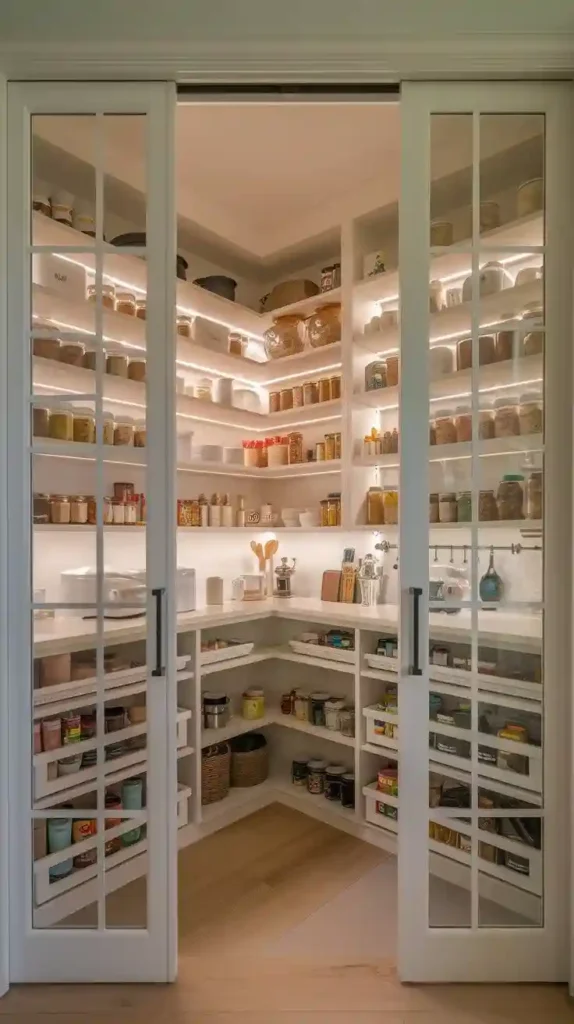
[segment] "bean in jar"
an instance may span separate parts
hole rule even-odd
[[[50,409],[41,407],[35,406],[33,408],[32,418],[33,436],[35,437],[46,438],[50,436]]]
[[[459,443],[472,441],[472,414],[469,406],[460,406],[455,409],[454,422],[456,433],[456,441]]]
[[[439,523],[452,523],[457,521],[457,503],[456,494],[450,492],[447,492],[439,494]]]
[[[398,525],[399,511],[399,498],[398,491],[394,488],[385,487],[383,493],[383,499],[384,521],[385,525]]]
[[[434,421],[436,441],[436,445],[451,444],[457,442],[457,434],[451,410],[442,410],[437,413]]]
[[[542,520],[543,506],[543,476],[541,471],[533,471],[530,474],[526,483],[526,518],[530,520]]]
[[[136,298],[134,294],[128,291],[120,291],[116,293],[116,312],[135,317],[136,313]]]
[[[483,522],[494,521],[498,521],[498,507],[494,491],[492,490],[481,490],[479,494],[479,521]]]
[[[65,441],[73,441],[73,414],[71,409],[60,408],[51,411],[49,422],[49,436],[54,439]]]
[[[499,485],[497,495],[497,501],[499,517],[500,520],[521,520],[523,516],[524,495],[523,486],[524,478],[518,474],[506,474]]]
[[[520,435],[538,434],[542,433],[543,427],[543,420],[542,397],[540,393],[533,392],[524,394],[520,396],[519,407],[518,414],[519,412]]]
[[[517,405],[513,400],[506,398],[500,398],[494,404],[495,411],[494,420],[494,429],[496,438],[500,438],[516,436],[520,433],[520,428]]]
[[[79,409],[73,413],[73,441],[83,443],[95,443],[96,436],[95,418],[91,409]]]

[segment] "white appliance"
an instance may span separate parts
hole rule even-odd
[[[105,609],[104,618],[129,618],[145,614],[147,595],[146,570],[128,570],[116,571],[105,565],[102,583],[102,599],[104,603],[112,606]],[[94,605],[97,600],[97,573],[93,567],[83,567],[73,570],[67,570],[61,573],[62,595],[62,604]],[[196,572],[194,568],[178,567],[176,571],[175,588],[176,612],[194,611],[196,607]],[[95,617],[95,609],[80,608],[70,608],[69,615],[90,618]],[[112,607],[117,602],[118,608]]]

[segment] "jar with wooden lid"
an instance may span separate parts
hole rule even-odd
[[[493,439],[495,435],[494,413],[492,408],[484,407],[479,412],[479,440],[486,440]]]
[[[457,521],[457,503],[456,494],[452,492],[439,493],[439,523],[452,523]]]
[[[136,298],[136,315],[138,319],[146,320],[147,312],[147,302],[145,298]]]
[[[387,357],[385,361],[386,383],[387,387],[393,387],[398,386],[399,380],[399,357],[394,355]]]
[[[129,379],[139,382],[146,382],[146,360],[142,359],[130,359],[128,367],[128,375]]]
[[[439,497],[438,493],[430,493],[429,498],[429,523],[434,524],[439,522]]]
[[[338,400],[341,396],[341,376],[335,375],[329,378],[330,390],[330,400]]]
[[[372,486],[367,490],[366,509],[366,515],[367,525],[383,525],[385,521],[384,513],[383,490],[380,486]]]
[[[380,359],[374,360],[365,367],[365,391],[372,391],[382,389],[386,386],[387,382],[386,377],[386,365],[384,360]]]
[[[516,436],[520,433],[520,428],[518,412],[516,401],[510,398],[500,398],[495,401],[494,406],[494,416],[495,438],[502,438]]]
[[[543,517],[543,475],[541,471],[534,471],[530,473],[526,483],[525,496],[526,518],[530,520],[535,520],[540,521]]]
[[[71,408],[67,407],[60,407],[50,411],[49,428],[49,436],[55,439],[65,441],[73,441],[73,412]]]
[[[523,487],[524,479],[521,474],[505,474],[500,482],[497,493],[497,500],[499,520],[521,520],[523,517],[524,495]]]
[[[147,436],[146,421],[139,421],[134,424],[134,447],[141,448],[146,448]]]
[[[335,459],[335,451],[336,447],[335,442],[335,434],[326,434],[325,437],[324,447],[325,454],[324,456],[326,461],[330,461]]]
[[[80,367],[82,366],[85,352],[85,347],[82,343],[73,341],[68,341],[61,344],[59,351],[59,361],[66,364]]]
[[[303,394],[303,385],[294,385],[291,390],[292,390],[292,394],[293,408],[298,408],[302,407],[304,403]]]
[[[134,445],[134,423],[132,419],[123,416],[115,421],[114,430],[114,446]]]
[[[78,525],[83,525],[88,523],[88,499],[86,496],[78,495],[72,495],[70,498],[70,523]]]
[[[122,354],[108,354],[106,361],[106,374],[113,375],[128,379],[128,370],[129,360],[127,356]]]
[[[394,525],[398,525],[399,509],[399,494],[396,488],[385,487],[383,490],[383,506],[384,524],[389,526]]]
[[[269,413],[275,413],[280,411],[280,391],[269,392]]]
[[[32,351],[33,349],[33,355],[38,357],[56,360],[60,359],[61,342],[58,338],[45,336],[39,337],[33,337]]]
[[[135,317],[136,313],[136,297],[134,293],[127,291],[117,291],[115,298],[115,308],[116,312]]]
[[[454,422],[456,433],[456,439],[457,443],[471,442],[472,438],[472,413],[469,405],[462,405],[455,408]]]
[[[436,445],[451,444],[456,443],[457,439],[457,435],[456,428],[454,423],[452,410],[446,409],[437,411],[434,422],[436,441]]]
[[[306,321],[306,335],[311,347],[320,347],[339,342],[341,337],[341,303],[328,303],[318,308]]]
[[[34,437],[45,438],[52,436],[50,433],[50,409],[34,405],[32,412],[32,428]]]
[[[543,430],[543,413],[542,394],[539,392],[529,392],[520,396],[518,410],[520,429],[520,435],[541,434]]]
[[[494,491],[492,490],[481,490],[479,494],[479,521],[483,522],[498,521],[498,507]]]
[[[59,495],[55,494],[50,496],[50,523],[61,525],[69,524],[71,521],[71,507],[68,495]]]
[[[303,462],[303,435],[299,432],[291,432],[288,436],[288,458],[289,464],[298,464]]]
[[[110,413],[104,412],[103,416],[102,431],[102,443],[105,445],[114,445],[115,423],[114,417]]]
[[[303,383],[304,405],[306,406],[318,403],[319,399],[318,383],[313,381]]]
[[[82,408],[74,410],[73,417],[73,440],[76,442],[94,444],[96,439],[96,426],[94,414],[90,408]]]
[[[320,378],[318,384],[319,402],[325,402],[330,400],[330,387],[329,378]]]
[[[289,388],[280,390],[280,411],[288,410],[293,408],[293,394],[291,388]]]
[[[114,284],[107,284],[103,283],[101,287],[101,303],[104,308],[111,310],[115,309],[116,290]],[[95,284],[92,284],[87,287],[87,300],[91,302],[97,302],[97,290]]]

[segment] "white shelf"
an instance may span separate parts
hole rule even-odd
[[[308,722],[297,719],[294,715],[284,715],[278,710],[270,710],[259,720],[246,720],[237,715],[232,717],[228,725],[221,729],[202,730],[202,748],[211,745],[223,742],[233,737],[272,726],[283,727],[301,732],[327,742],[332,742],[352,748],[355,748],[355,738],[344,736],[339,732],[316,726]]]
[[[542,452],[544,447],[542,434],[529,434],[531,435],[517,436],[481,441],[477,443],[477,453],[479,457],[516,457],[528,452]],[[463,443],[436,445],[429,446],[429,462],[437,463],[448,461],[472,459],[472,442]],[[400,458],[398,454],[390,455],[372,455],[356,457],[353,463],[355,467],[399,468],[400,464]],[[383,526],[367,528],[380,531]]]
[[[96,458],[97,446],[93,444],[74,442],[61,441],[49,438],[34,438],[31,451],[34,456],[68,458],[94,461]],[[103,453],[103,462],[134,466],[145,466],[146,458],[146,448],[136,448],[126,445],[117,446],[107,445],[100,449]]]
[[[336,303],[341,301],[341,288],[337,287],[328,291],[318,293],[317,295],[311,296],[272,310],[264,312],[261,318],[266,328],[278,317],[288,314],[298,313],[306,317],[310,316],[313,312],[321,306],[331,303]]]
[[[275,717],[276,724],[280,726],[299,731],[305,734],[322,740],[328,742],[332,742],[355,749],[356,738],[344,736],[341,732],[328,729],[324,727],[319,727],[307,722],[299,720],[293,715],[284,715],[279,712]]]

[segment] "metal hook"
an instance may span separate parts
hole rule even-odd
[[[438,562],[438,550],[437,546],[435,546],[434,551],[434,561],[435,563]]]
[[[467,547],[465,544],[463,547],[463,562],[466,566],[467,562]]]
[[[453,546],[451,544],[450,551],[450,563],[453,564],[454,562]]]

